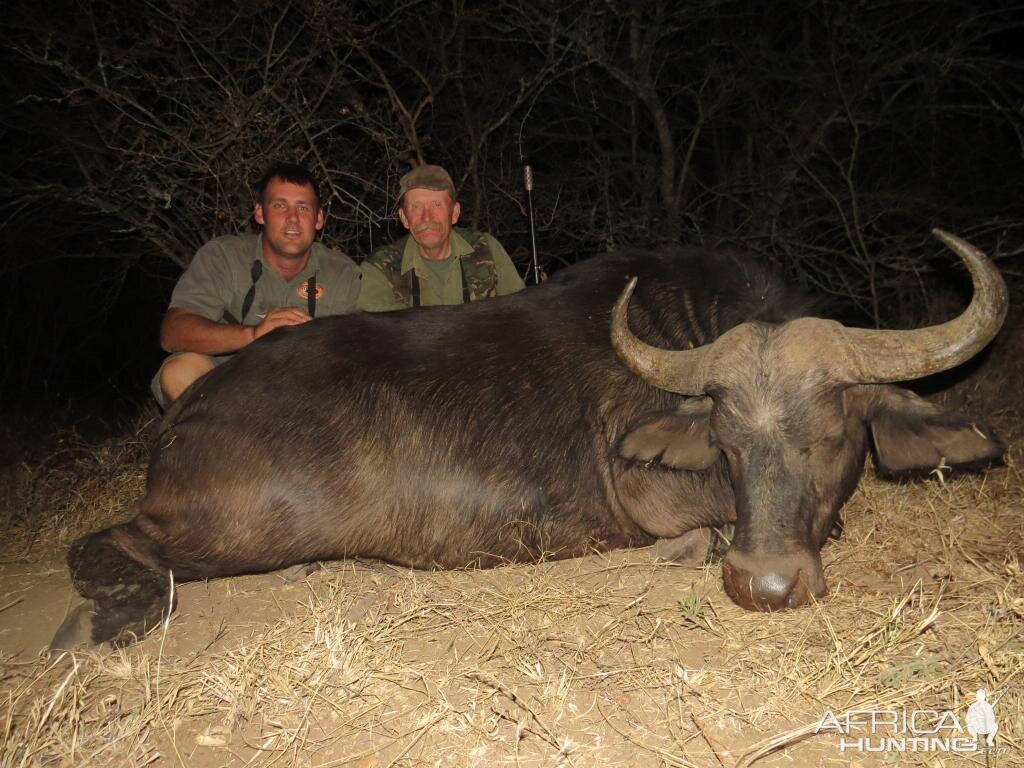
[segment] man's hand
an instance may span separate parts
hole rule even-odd
[[[264,319],[255,327],[253,339],[257,339],[279,327],[297,325],[310,321],[312,317],[304,310],[296,308],[277,308],[268,312]]]

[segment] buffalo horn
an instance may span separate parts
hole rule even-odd
[[[637,282],[636,276],[629,282],[614,306],[611,325],[611,339],[613,347],[618,355],[634,373],[648,383],[660,389],[686,395],[702,395],[704,385],[703,362],[712,345],[705,345],[691,350],[677,351],[660,349],[641,342],[629,329],[627,314],[629,302]]]
[[[843,328],[839,338],[846,357],[839,367],[839,371],[848,382],[879,383],[912,380],[955,367],[975,355],[995,336],[1002,324],[1008,309],[1008,297],[1006,285],[998,269],[981,251],[958,237],[938,229],[932,229],[933,234],[961,257],[971,273],[974,292],[971,303],[960,316],[941,324],[914,330],[879,330]]]

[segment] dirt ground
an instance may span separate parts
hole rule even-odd
[[[126,516],[141,487],[146,460],[139,435],[64,450],[59,459],[8,466],[1,477],[9,525],[0,566],[0,765],[350,766],[364,768],[395,766],[1024,766],[1024,422],[1016,367],[1007,367],[997,376],[980,374],[939,398],[982,414],[1013,445],[1004,466],[985,475],[900,485],[881,482],[868,471],[845,510],[845,534],[822,552],[830,594],[815,606],[774,614],[745,613],[725,596],[718,565],[692,569],[654,561],[646,549],[482,571],[415,571],[372,561],[338,561],[294,582],[277,573],[178,585],[179,608],[164,628],[127,650],[47,656],[44,647],[74,601],[62,557],[74,536]],[[950,752],[934,740],[959,735],[977,688],[988,690],[1000,728],[993,754]],[[902,750],[880,739],[908,737],[885,718],[910,716],[933,742]],[[872,730],[865,712],[877,712],[882,724]]]

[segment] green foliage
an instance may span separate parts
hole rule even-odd
[[[705,597],[699,594],[691,592],[683,595],[678,601],[681,617],[684,623],[694,628],[704,629],[710,626],[706,610],[707,604]]]

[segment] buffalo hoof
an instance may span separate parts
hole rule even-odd
[[[293,584],[301,582],[310,575],[322,569],[322,564],[318,562],[311,563],[304,563],[282,569],[279,573],[280,577],[288,584]]]
[[[773,611],[799,607],[825,595],[827,590],[819,555],[801,552],[785,555],[756,555],[730,550],[726,555],[722,570],[725,589],[732,600],[745,609],[755,611]]]
[[[68,616],[55,633],[49,645],[50,652],[55,653],[92,647],[93,621],[96,610],[95,604],[91,599],[78,605]]]
[[[88,626],[88,645],[99,645],[107,641],[117,648],[135,642],[161,623],[169,612],[173,612],[175,600],[171,593],[168,572],[151,569],[130,557],[114,542],[109,529],[80,538],[69,549],[68,562],[75,588],[91,607],[77,609],[57,633],[63,637],[66,625],[68,638],[74,638]],[[79,629],[75,629],[72,620],[79,622]]]
[[[653,546],[653,553],[656,559],[673,562],[681,565],[700,566],[720,560],[729,547],[734,527],[730,524],[717,528],[707,527],[691,530],[677,537],[658,540]]]

